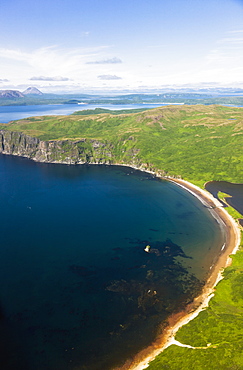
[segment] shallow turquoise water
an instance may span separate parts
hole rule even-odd
[[[199,292],[207,276],[210,267],[225,241],[216,221],[205,207],[193,196],[173,183],[158,180],[147,174],[124,167],[90,166],[75,166],[40,164],[25,159],[0,155],[0,202],[1,206],[0,223],[1,227],[0,268],[1,340],[4,344],[1,354],[0,369],[59,370],[73,369],[90,370],[109,370],[149,344],[157,336],[159,324],[172,312],[179,310]],[[143,251],[147,244],[151,246],[150,254]]]

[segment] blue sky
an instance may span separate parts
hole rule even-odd
[[[93,91],[146,91],[150,89],[159,89],[165,86],[178,86],[192,84],[199,86],[219,84],[223,86],[243,86],[243,0],[109,0],[0,0],[0,89],[12,88],[21,89],[30,86],[39,87],[43,92],[74,91],[84,92]]]

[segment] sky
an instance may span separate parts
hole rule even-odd
[[[243,86],[243,0],[34,0],[0,0],[0,89],[16,89],[21,91],[30,86],[34,86],[45,92],[79,92],[140,91],[159,90],[164,87],[185,86],[221,86],[228,87]]]

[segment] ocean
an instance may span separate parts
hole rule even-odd
[[[171,313],[179,311],[199,293],[224,242],[225,236],[207,208],[194,196],[174,183],[156,178],[149,174],[126,167],[117,166],[83,165],[72,166],[57,164],[36,163],[27,159],[4,155],[0,155],[0,198],[1,210],[0,217],[1,233],[0,256],[0,337],[1,344],[0,365],[1,370],[109,370],[121,364],[136,353],[150,344],[163,329],[166,319]]]

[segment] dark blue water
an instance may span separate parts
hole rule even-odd
[[[160,324],[173,312],[180,310],[199,292],[207,276],[210,267],[225,241],[217,223],[206,208],[193,196],[173,183],[158,180],[147,174],[124,167],[90,166],[76,166],[41,164],[15,157],[0,155],[0,221],[1,233],[0,256],[0,335],[1,346],[0,370],[77,370],[109,370],[120,364],[153,341],[161,328]],[[143,250],[148,244],[151,248],[149,254]]]
[[[17,106],[0,106],[0,123],[7,123],[13,120],[16,120],[34,116],[57,115],[68,115],[78,111],[89,109],[101,108],[113,110],[129,109],[148,108],[153,108],[164,105],[162,104],[143,104],[119,105],[105,104],[99,105],[95,104],[86,104],[82,105],[72,104],[51,104],[47,105],[39,105]]]

